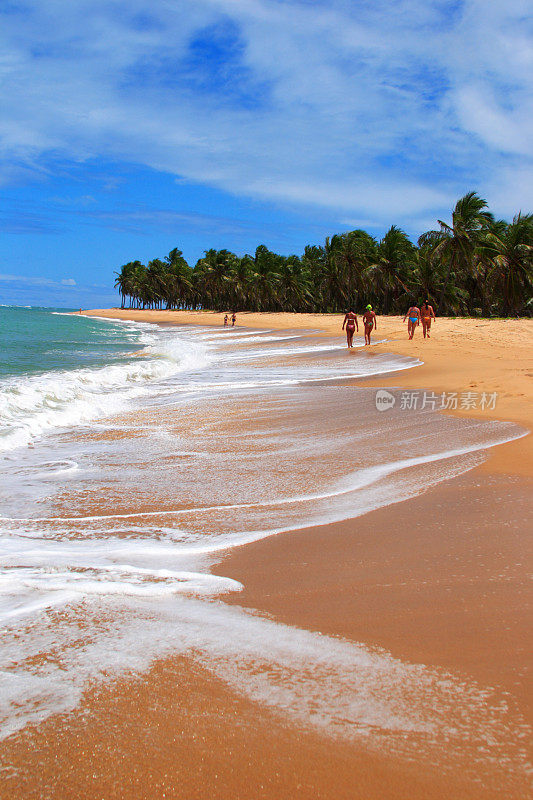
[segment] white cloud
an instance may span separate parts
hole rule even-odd
[[[452,45],[450,71],[453,83],[450,93],[452,106],[463,129],[478,136],[484,144],[498,152],[531,156],[533,137],[533,119],[532,106],[533,72],[532,21],[530,5],[520,0],[510,0],[506,2],[487,2],[483,0],[469,0],[465,5],[465,12],[451,39]]]
[[[74,282],[70,283],[69,279],[58,281],[41,276],[30,276],[11,273],[0,273],[0,286],[3,303],[18,303],[64,307],[77,307],[81,305],[92,307],[102,307],[113,304],[116,300],[116,295],[110,291],[107,285],[90,284],[80,285]]]
[[[0,273],[0,282],[18,282],[25,284],[36,286],[58,286],[59,284],[53,280],[42,277],[37,277],[25,276],[7,273]]]
[[[15,283],[19,283],[30,286],[56,288],[68,286],[77,286],[76,282],[72,279],[64,279],[59,282],[51,279],[39,276],[34,276],[20,275],[9,273],[0,273],[0,282]]]
[[[0,157],[19,170],[45,169],[50,156],[80,160],[98,157],[132,161],[239,194],[293,204],[322,206],[345,216],[402,224],[449,206],[458,195],[473,188],[494,194],[522,172],[532,137],[529,105],[533,72],[525,18],[526,2],[414,0],[311,3],[275,0],[154,0],[149,9],[144,1],[28,0],[26,13],[5,15],[2,21],[2,120],[0,124]],[[219,67],[204,54],[217,25],[236,39],[234,61]],[[501,204],[508,215],[517,205],[504,187]],[[202,36],[196,60],[190,44]]]

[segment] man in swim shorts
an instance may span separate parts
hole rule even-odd
[[[423,303],[420,308],[421,318],[423,333],[424,338],[430,338],[430,333],[431,323],[432,319],[435,319],[435,315],[433,307],[429,304],[429,300],[426,299]]]
[[[232,324],[231,327],[234,327],[236,323],[236,315],[234,311],[232,314],[231,320]]]
[[[377,331],[377,319],[375,313],[372,309],[372,305],[368,304],[362,318],[364,325],[365,341],[365,345],[370,345],[370,340],[371,332],[374,327]]]
[[[408,318],[408,332],[410,341],[413,338],[416,328],[419,323],[420,319],[420,309],[416,306],[411,306],[408,311],[404,317],[403,322]]]
[[[351,310],[346,313],[343,324],[342,329],[343,331],[346,325],[347,347],[352,349],[353,345],[353,338],[356,327],[358,332],[358,322],[356,314]]]

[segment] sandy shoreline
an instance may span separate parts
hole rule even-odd
[[[378,317],[378,328],[374,338],[387,338],[387,343],[372,346],[369,352],[378,354],[390,352],[419,359],[424,362],[421,367],[403,372],[386,380],[365,381],[365,385],[398,386],[407,390],[431,390],[436,393],[453,392],[498,393],[495,409],[457,410],[460,415],[512,421],[528,430],[533,430],[533,320],[440,318],[434,323],[431,340],[423,340],[420,327],[413,341],[407,341],[406,326],[400,317]],[[343,340],[342,315],[245,312],[238,315],[238,325],[255,328],[314,330]],[[206,312],[100,309],[83,311],[83,314],[118,319],[185,325],[209,325],[222,326],[223,314],[216,312]],[[522,440],[491,450],[487,468],[492,471],[533,476],[533,447],[530,436]]]
[[[245,590],[226,596],[225,602],[250,608],[281,622],[385,649],[408,662],[430,664],[496,689],[509,704],[512,713],[531,722],[532,693],[528,670],[532,658],[527,642],[530,594],[527,588],[527,526],[532,513],[533,463],[531,436],[494,448],[483,467],[439,485],[419,497],[375,511],[355,520],[283,534],[230,551],[217,566],[215,573],[242,581]],[[188,659],[178,658],[156,664],[148,675],[89,691],[81,708],[66,718],[53,718],[6,741],[2,759],[8,766],[0,796],[31,798],[230,798],[349,798],[371,800],[470,798],[525,798],[528,790],[522,777],[510,777],[505,785],[488,774],[483,785],[420,762],[397,762],[328,738],[240,697]],[[358,383],[416,390],[498,392],[497,408],[483,412],[484,418],[509,420],[533,429],[531,395],[533,320],[438,320],[431,341],[422,341],[421,330],[410,343],[399,318],[378,319],[378,335],[390,340],[369,352],[390,352],[421,358],[425,365],[385,379]],[[319,330],[322,335],[341,336],[342,317],[325,315],[240,314],[238,323],[254,328]],[[222,314],[187,312],[139,312],[104,310],[84,313],[112,318],[195,325],[221,325]]]

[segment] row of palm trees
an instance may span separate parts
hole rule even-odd
[[[227,250],[208,250],[192,269],[176,247],[163,260],[155,259],[145,266],[136,260],[122,266],[115,283],[121,294],[122,308],[128,300],[130,308],[146,308],[318,312],[338,312],[370,303],[383,314],[403,313],[409,304],[429,297],[440,314],[490,316],[529,315],[533,314],[533,215],[519,213],[511,223],[497,219],[488,211],[487,202],[471,191],[458,201],[453,211],[451,225],[439,220],[437,229],[422,234],[416,247],[399,227],[392,226],[379,242],[364,230],[356,230],[328,237],[323,246],[307,245],[302,255],[281,256],[260,244],[253,255],[238,256]]]

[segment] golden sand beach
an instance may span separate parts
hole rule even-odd
[[[385,506],[355,519],[279,534],[222,553],[215,572],[241,582],[244,590],[224,596],[227,605],[249,608],[267,619],[385,651],[407,663],[445,670],[483,687],[493,687],[508,706],[510,719],[532,725],[531,649],[530,645],[531,593],[528,584],[531,550],[533,451],[529,435],[491,449],[485,463],[405,501]],[[88,690],[79,709],[23,730],[4,741],[1,798],[81,798],[196,798],[203,800],[309,798],[368,800],[412,800],[512,798],[523,800],[531,792],[526,775],[486,762],[476,776],[468,768],[477,755],[471,741],[450,762],[445,752],[418,758],[416,746],[408,759],[362,747],[313,728],[277,709],[246,699],[204,667],[181,655],[156,662],[147,674],[131,676]],[[358,385],[420,391],[497,394],[494,408],[452,409],[453,414],[514,422],[526,430],[532,429],[533,320],[436,319],[430,340],[423,340],[420,328],[411,342],[400,317],[379,318],[375,336],[387,340],[368,349],[369,357],[390,352],[419,359],[424,365],[378,379],[358,380]],[[267,314],[238,314],[238,327],[277,330],[306,330],[316,337],[343,337],[339,315]],[[93,316],[164,324],[222,326],[222,313],[102,309],[83,312]]]
[[[511,420],[530,429],[533,425],[532,390],[533,368],[533,319],[497,319],[439,318],[433,323],[431,340],[423,340],[420,326],[412,341],[408,341],[407,327],[400,316],[378,317],[378,326],[373,338],[386,338],[386,344],[372,345],[372,352],[392,352],[421,359],[424,363],[421,368],[402,373],[401,382],[395,379],[390,382],[408,389],[430,388],[436,391],[457,391],[498,392],[497,407],[492,411],[483,411],[493,418]],[[238,314],[237,325],[255,328],[311,330],[343,339],[341,315],[326,314],[264,313],[243,312]],[[184,325],[222,325],[224,314],[219,312],[98,309],[82,313],[107,318]],[[524,474],[533,475],[533,463],[520,464],[521,459],[499,460],[504,448],[499,448],[497,461],[502,470],[508,468],[512,471],[523,468]],[[531,457],[533,447],[529,444],[523,448],[524,458]]]

